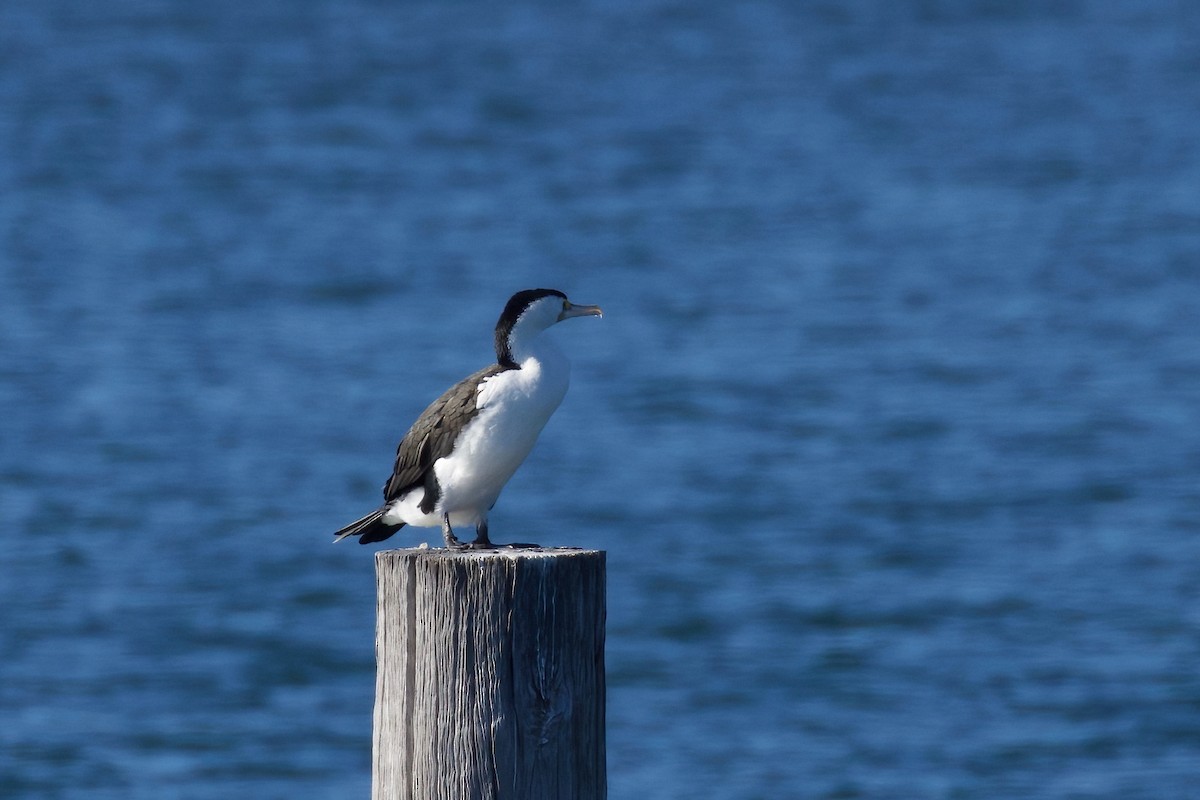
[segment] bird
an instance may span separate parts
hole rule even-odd
[[[508,300],[496,324],[494,334],[496,362],[457,382],[424,410],[398,444],[392,475],[383,486],[384,504],[335,532],[335,542],[356,535],[361,545],[386,540],[404,526],[441,527],[445,545],[449,550],[494,549],[488,533],[488,515],[505,485],[530,452],[545,424],[562,401],[569,386],[570,365],[565,355],[543,333],[554,324],[573,317],[604,316],[600,306],[573,304],[560,290],[540,288],[518,291]],[[477,536],[472,542],[459,541],[453,528],[474,525]],[[504,547],[537,546],[514,544]]]

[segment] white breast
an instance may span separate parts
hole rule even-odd
[[[451,454],[435,462],[434,469],[441,491],[441,498],[433,514],[422,514],[417,507],[425,491],[419,488],[395,504],[389,515],[413,525],[439,526],[442,513],[450,513],[451,525],[475,525],[485,518],[504,486],[531,451],[541,431],[564,397],[569,384],[569,363],[560,352],[547,345],[522,361],[519,369],[505,371],[488,379],[480,386],[477,397],[478,413],[463,430]]]

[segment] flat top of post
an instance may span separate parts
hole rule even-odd
[[[415,547],[381,550],[376,553],[376,558],[402,558],[418,556],[434,558],[477,560],[500,557],[512,559],[535,558],[594,557],[606,553],[601,550],[567,547],[509,548],[501,548],[481,550],[451,550],[444,548],[432,548]]]

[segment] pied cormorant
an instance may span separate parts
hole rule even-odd
[[[385,540],[405,525],[441,528],[447,548],[454,549],[483,549],[495,547],[488,538],[487,515],[506,483],[528,455],[545,424],[561,402],[568,388],[570,366],[565,356],[541,333],[557,322],[577,316],[603,316],[599,306],[572,304],[562,292],[551,289],[528,289],[512,295],[495,326],[496,362],[455,384],[421,414],[398,445],[393,473],[383,487],[384,505],[336,532],[336,540],[357,535],[361,544]],[[460,542],[452,530],[459,525],[474,525],[477,535],[473,543]]]

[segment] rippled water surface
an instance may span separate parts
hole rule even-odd
[[[490,326],[513,290],[547,284],[607,310],[605,320],[573,320],[552,332],[575,363],[572,392],[492,515],[492,535],[609,551],[609,785],[613,798],[1192,798],[1200,777],[1200,142],[1200,14],[1188,3],[688,3],[56,2],[9,0],[0,7],[0,790],[4,798],[353,798],[369,794],[374,612],[372,548],[330,544],[330,533],[375,504],[398,436],[436,393],[490,359]]]

